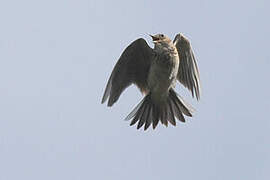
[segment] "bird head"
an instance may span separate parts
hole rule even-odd
[[[166,41],[171,41],[168,37],[163,34],[158,34],[154,35],[150,35],[152,38],[152,40],[155,44],[158,43]]]
[[[173,45],[172,40],[171,42],[170,38],[163,34],[158,34],[154,35],[150,35],[152,38],[153,43],[155,44],[155,48],[154,49],[158,50],[156,51],[161,51],[165,50],[167,51],[169,49],[173,49],[174,46]]]

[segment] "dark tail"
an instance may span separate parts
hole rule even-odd
[[[176,93],[173,89],[171,89],[167,98],[162,104],[154,104],[152,100],[151,99],[151,93],[150,93],[146,96],[144,98],[135,108],[126,118],[126,120],[132,119],[131,123],[130,124],[131,126],[138,122],[137,127],[137,129],[141,128],[144,124],[144,130],[146,130],[152,123],[153,129],[155,129],[159,121],[163,124],[167,126],[168,126],[168,120],[172,125],[176,125],[175,117],[179,120],[183,122],[185,122],[185,118],[184,118],[183,114],[187,116],[191,117],[192,115],[193,108],[191,106],[184,102],[184,100],[178,95]]]

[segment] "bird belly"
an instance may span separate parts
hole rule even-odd
[[[164,55],[162,56],[157,56],[157,58],[153,63],[150,68],[149,74],[148,77],[148,85],[151,93],[155,100],[156,99],[166,99],[168,93],[170,88],[174,87],[177,77],[179,63],[179,59],[178,56]]]

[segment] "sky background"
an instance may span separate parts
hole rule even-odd
[[[270,110],[269,91],[270,64],[269,45],[270,20],[269,1],[228,0],[224,1],[207,0],[195,1],[149,1],[141,0],[133,1],[49,0],[45,1],[27,0],[0,1],[0,176],[0,180],[56,180],[63,179],[68,180],[105,179],[128,180],[149,179],[162,180],[166,179],[175,180],[183,179],[188,180],[240,180],[268,180],[270,176],[270,119],[268,114]],[[196,55],[201,76],[202,88],[202,96],[199,102],[191,98],[191,94],[179,84],[175,90],[197,109],[194,118],[188,118],[186,123],[178,122],[176,127],[166,127],[159,125],[154,131],[150,129],[145,132],[129,126],[129,122],[123,120],[133,108],[143,97],[133,85],[124,92],[117,103],[111,109],[100,103],[109,75],[122,52],[132,41],[140,37],[144,38],[153,46],[147,34],[163,33],[172,38],[181,31],[191,42]]]

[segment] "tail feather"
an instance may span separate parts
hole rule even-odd
[[[169,110],[167,111],[169,115],[168,121],[174,126],[176,126],[175,118],[175,114],[174,109],[173,109],[171,100],[168,101]]]
[[[166,126],[168,126],[168,122],[174,126],[176,126],[176,122],[175,117],[180,121],[185,122],[184,114],[191,117],[192,115],[193,109],[191,106],[184,102],[184,101],[181,97],[177,95],[175,91],[171,89],[167,98],[162,104],[155,104],[154,102],[151,98],[151,93],[150,93],[146,96],[144,98],[135,108],[126,118],[126,120],[132,119],[131,123],[130,124],[131,126],[137,123],[138,121],[137,128],[138,129],[140,129],[144,124],[144,130],[146,130],[150,127],[151,123],[154,130],[158,124],[159,121]]]
[[[173,109],[173,110],[175,113],[176,118],[182,122],[185,122],[185,119],[182,112],[181,111],[178,105],[173,98],[173,107],[172,105]]]
[[[152,106],[147,106],[145,102],[143,105],[144,105],[143,113],[142,114],[139,122],[137,126],[137,129],[141,128],[141,127],[145,124],[146,120],[147,117],[149,113],[148,109]]]
[[[143,99],[132,111],[125,119],[125,120],[129,120],[133,118],[138,112],[139,108],[140,108],[144,101]]]
[[[158,124],[159,120],[160,116],[159,118],[160,114],[160,113],[156,105],[153,104],[153,119],[151,119],[152,123],[152,126],[154,130]],[[148,96],[150,97],[150,93]]]
[[[130,126],[135,125],[133,124],[137,124],[136,123],[139,119],[139,114],[137,114],[132,120],[130,124]]]
[[[158,110],[159,110],[160,114],[160,120],[163,125],[168,126],[167,118],[168,120],[167,106],[160,106]]]
[[[153,108],[154,107],[150,106],[148,115],[147,115],[145,123],[144,130],[147,130],[149,126],[150,126],[152,122],[151,120],[152,118]]]
[[[141,114],[144,109],[143,108],[139,108],[135,113],[134,116],[135,116],[132,120],[130,125],[132,126],[133,125],[138,121],[139,121]],[[132,119],[133,116],[134,115],[130,116]],[[129,120],[127,118],[129,117],[127,117],[126,120]]]
[[[171,90],[170,91],[169,95],[170,99],[174,101],[176,106],[178,106],[178,107],[182,113],[183,112],[186,116],[192,117],[192,113],[194,110],[189,104],[184,101],[182,97],[177,94],[176,93],[175,91]]]

